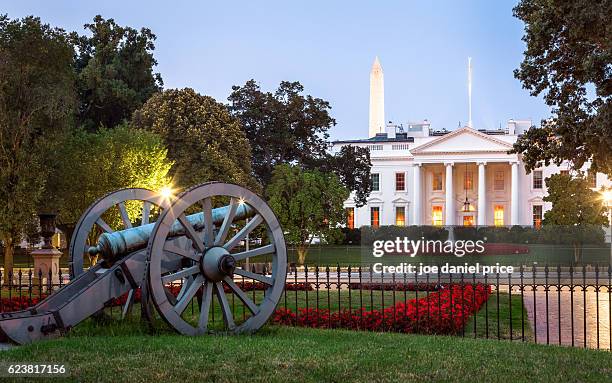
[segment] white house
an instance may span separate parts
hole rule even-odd
[[[544,179],[554,173],[570,171],[570,164],[543,167],[527,174],[519,154],[507,154],[518,136],[531,126],[531,120],[510,120],[504,129],[489,130],[466,126],[450,131],[434,131],[427,120],[402,126],[380,123],[380,115],[384,108],[382,94],[382,67],[376,58],[370,78],[370,137],[366,139],[335,141],[331,150],[335,151],[345,145],[367,147],[371,153],[373,190],[368,199],[367,205],[357,208],[351,195],[345,203],[351,227],[391,225],[540,225],[544,212],[552,207],[542,199],[547,193]],[[598,188],[612,184],[604,174],[597,174],[592,179],[592,186]]]

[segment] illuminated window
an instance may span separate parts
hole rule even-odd
[[[375,228],[378,228],[380,224],[380,208],[378,207],[371,207],[371,226]]]
[[[432,222],[434,226],[442,226],[443,223],[442,206],[433,206],[432,209]]]
[[[475,221],[474,220],[474,216],[472,215],[468,215],[463,217],[463,226],[474,226]]]
[[[542,171],[534,171],[533,174],[533,189],[542,189],[543,179]]]
[[[405,173],[401,172],[403,173],[396,173],[395,175],[395,179],[396,191],[405,191]]]
[[[400,226],[405,226],[405,207],[401,206],[397,206],[396,208],[395,225]]]
[[[533,225],[536,229],[540,229],[542,224],[543,210],[542,205],[534,205],[533,208]]]
[[[466,171],[464,174],[464,190],[473,190],[473,180],[474,182],[473,176],[473,172],[469,171]]]
[[[347,213],[347,227],[350,229],[354,229],[354,208],[352,207],[350,207],[346,209]]]
[[[494,208],[494,225],[497,226],[503,226],[504,224],[504,207],[501,205],[496,205]]]
[[[371,175],[371,187],[372,191],[379,191],[380,189],[380,178],[379,174],[375,173],[374,173],[372,174]]]
[[[502,171],[496,171],[494,175],[494,190],[499,191],[503,191],[505,188],[504,176],[504,172]]]
[[[441,171],[433,174],[433,190],[436,191],[441,191],[443,187],[443,180]]]

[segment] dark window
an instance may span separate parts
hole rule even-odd
[[[396,191],[405,191],[405,173],[401,172],[403,173],[396,173],[395,175]]]
[[[543,178],[542,171],[534,171],[533,174],[533,189],[542,189],[543,185]]]
[[[379,191],[380,189],[380,179],[379,174],[375,173],[374,173],[372,174],[371,175],[371,181],[372,191]]]

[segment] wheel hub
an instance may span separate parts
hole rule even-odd
[[[223,280],[227,276],[232,276],[236,267],[236,262],[233,256],[224,248],[219,246],[208,248],[202,255],[200,263],[200,271],[209,281],[216,282]]]

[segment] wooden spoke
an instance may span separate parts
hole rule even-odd
[[[223,282],[227,283],[230,288],[234,293],[247,307],[253,314],[257,314],[259,310],[256,304],[246,295],[244,291],[242,291],[230,277],[225,277]]]
[[[213,286],[211,282],[207,282],[203,288],[203,294],[201,306],[200,315],[198,323],[198,327],[203,330],[207,329],[210,309],[212,302],[212,298]]]
[[[181,298],[185,293],[193,281],[193,278],[189,277],[181,284],[181,288],[175,298],[170,289],[171,286],[165,286],[168,287],[168,294],[169,294],[174,297],[174,301],[173,304],[176,304]]]
[[[164,284],[180,279],[191,276],[199,271],[199,267],[200,266],[196,265],[184,269],[179,271],[162,277],[162,281]]]
[[[205,227],[204,228],[204,242],[207,247],[212,247],[214,238],[213,226],[214,226],[212,218],[212,202],[211,198],[207,198],[202,201],[204,223]]]
[[[185,292],[174,307],[174,310],[180,315],[181,315],[194,296],[201,285],[204,279],[202,275],[198,275]]]
[[[264,221],[261,215],[258,214],[252,218],[242,229],[223,246],[226,250],[230,251],[243,239],[251,232],[261,223]]]
[[[178,219],[181,224],[185,229],[186,234],[192,241],[199,252],[204,252],[205,248],[204,244],[198,234],[193,227],[189,222],[183,212]]]
[[[273,285],[273,279],[269,277],[256,273],[251,272],[240,268],[235,268],[234,273],[245,277],[246,278],[256,280],[264,283],[269,285]]]
[[[147,201],[144,201],[143,205],[142,216],[142,225],[145,225],[149,223],[151,206],[151,203]]]
[[[191,259],[195,261],[200,261],[200,256],[191,252],[188,250],[183,249],[169,242],[164,245],[164,251],[178,255],[187,258]]]
[[[268,245],[263,246],[251,250],[232,254],[236,261],[244,260],[244,259],[261,255],[273,253],[275,251],[275,247],[273,243]]]
[[[121,202],[117,204],[117,205],[120,212],[121,218],[126,229],[132,228],[132,224],[130,220],[127,212],[126,207],[124,202]]]
[[[109,226],[101,217],[96,220],[96,224],[105,232],[108,233],[112,233],[114,232],[110,226]]]
[[[216,282],[215,287],[216,293],[218,297],[223,315],[224,320],[229,330],[233,330],[235,327],[235,323],[234,323],[232,311],[224,291],[223,286],[221,282]]]
[[[238,206],[238,202],[236,198],[232,197],[230,200],[229,208],[227,214],[224,218],[224,220],[217,234],[214,245],[219,247],[223,243],[232,224]]]

